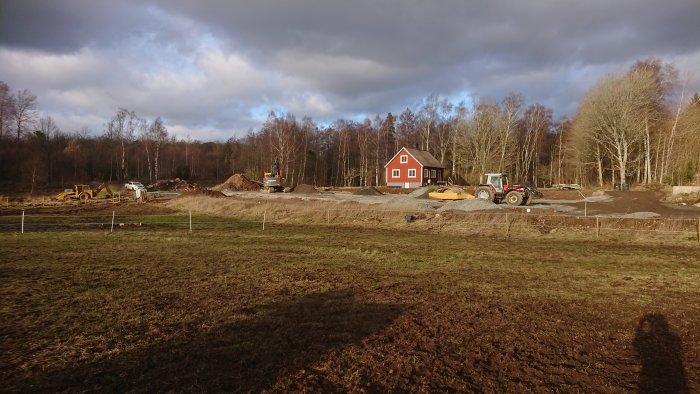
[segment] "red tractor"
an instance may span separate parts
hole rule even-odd
[[[496,173],[484,174],[482,178],[481,183],[477,188],[474,197],[491,201],[498,203],[505,199],[507,204],[514,206],[524,205],[528,205],[531,201],[533,197],[542,197],[542,194],[533,187],[529,185],[511,185],[506,174]]]

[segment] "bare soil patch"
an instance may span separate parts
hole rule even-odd
[[[664,217],[685,217],[696,218],[700,216],[700,210],[695,207],[669,204],[662,202],[664,195],[662,192],[652,191],[628,191],[624,192],[606,191],[605,194],[614,198],[612,200],[594,203],[595,204],[588,203],[589,213],[604,215],[629,214],[637,212],[652,212]],[[583,201],[572,205],[581,210],[584,206]]]
[[[28,215],[69,215],[78,217],[83,216],[107,214],[111,215],[113,211],[118,215],[146,215],[169,214],[180,212],[167,206],[167,201],[152,201],[147,203],[140,203],[132,202],[116,204],[106,202],[70,203],[42,207],[42,206],[13,207],[7,208],[0,207],[0,216],[12,216],[21,215],[23,211]]]
[[[300,184],[296,186],[295,186],[292,191],[294,193],[302,193],[307,194],[312,193],[319,193],[319,192],[314,186],[306,184]]]

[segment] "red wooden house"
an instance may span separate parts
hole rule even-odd
[[[444,183],[443,179],[444,167],[434,156],[427,151],[422,151],[417,149],[413,149],[402,147],[385,166],[386,185],[390,187],[399,187],[408,188],[419,187],[427,185]]]

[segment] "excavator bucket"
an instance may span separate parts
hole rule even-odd
[[[112,197],[114,193],[112,191],[109,186],[105,183],[104,183],[100,185],[94,190],[94,198],[108,198]]]

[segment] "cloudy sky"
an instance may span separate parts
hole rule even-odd
[[[700,90],[700,2],[696,0],[531,0],[473,1],[451,0],[214,0],[208,1],[174,0],[150,1],[128,0],[0,0],[0,78],[14,90],[28,88],[38,96],[41,113],[54,117],[61,129],[69,133],[86,126],[98,134],[118,107],[125,107],[150,120],[161,115],[172,134],[202,140],[225,139],[259,127],[271,110],[310,116],[322,123],[342,117],[356,119],[416,107],[424,97],[434,92],[455,101],[488,98],[499,100],[511,92],[522,93],[528,103],[540,102],[554,109],[556,117],[572,115],[580,97],[606,73],[624,71],[637,60],[654,56],[673,63],[689,81],[689,89]]]

